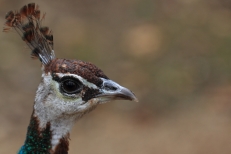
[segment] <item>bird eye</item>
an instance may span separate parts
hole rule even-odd
[[[76,79],[70,78],[66,78],[62,79],[60,86],[62,87],[60,87],[62,91],[68,94],[74,94],[80,92],[82,90],[82,86],[81,82]]]

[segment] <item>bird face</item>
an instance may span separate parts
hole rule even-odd
[[[102,83],[99,85],[94,85],[96,84],[90,82],[78,75],[74,74],[53,73],[52,75],[52,79],[53,87],[56,92],[61,98],[65,99],[69,99],[73,100],[77,99],[82,101],[82,105],[83,104],[93,99],[99,103],[104,103],[113,100],[119,99],[132,100],[136,100],[136,98],[132,92],[126,88],[125,88],[121,86],[115,82],[109,79],[101,78],[99,78]]]
[[[59,118],[64,115],[70,115],[78,117],[92,110],[99,104],[119,99],[123,100],[132,100],[137,101],[137,99],[133,93],[128,89],[109,79],[101,70],[91,63],[80,61],[74,60],[56,59],[44,68],[43,80],[39,87],[37,93],[37,102],[44,102],[44,104],[38,103],[37,107],[42,109],[45,113],[50,115],[46,117],[50,117]],[[38,98],[40,96],[47,96],[43,98]]]

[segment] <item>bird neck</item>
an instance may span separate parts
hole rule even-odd
[[[68,154],[69,144],[69,133],[71,129],[75,122],[85,114],[91,111],[97,106],[97,102],[91,101],[86,103],[78,100],[77,98],[76,102],[71,102],[68,98],[64,98],[54,89],[57,89],[55,84],[52,80],[52,76],[48,73],[47,75],[43,73],[41,82],[36,93],[35,101],[31,118],[28,128],[26,140],[24,144],[20,150],[18,154],[38,153],[49,154]],[[82,102],[84,104],[81,106]],[[80,107],[77,106],[80,105]]]
[[[38,88],[35,99],[33,110],[27,132],[26,139],[24,144],[21,148],[18,154],[38,153],[49,154],[67,154],[69,145],[69,133],[71,129],[74,124],[76,118],[72,115],[66,116],[68,115],[57,114],[58,110],[53,108],[54,106],[50,105],[57,103],[56,96],[53,95],[50,85],[45,83],[50,83],[50,77],[47,79],[43,79]]]
[[[36,153],[51,154],[68,154],[69,140],[69,132],[64,133],[59,129],[56,127],[54,122],[47,122],[45,126],[46,127],[41,128],[40,126],[41,124],[39,119],[40,118],[35,115],[34,111],[31,117],[30,122],[30,123],[28,127],[26,138],[24,145],[21,148],[18,154]]]

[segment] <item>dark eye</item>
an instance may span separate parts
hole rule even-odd
[[[82,89],[82,84],[79,80],[72,78],[63,78],[65,79],[60,79],[62,80],[60,84],[61,84],[60,87],[62,91],[68,94],[74,94],[80,92]]]

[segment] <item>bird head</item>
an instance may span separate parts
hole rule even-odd
[[[24,6],[17,12],[9,11],[6,15],[5,19],[6,19],[4,31],[9,31],[12,29],[16,30],[31,50],[31,54],[32,58],[38,59],[41,61],[43,70],[42,79],[37,91],[35,100],[34,111],[35,116],[39,117],[40,121],[44,121],[44,123],[67,117],[70,119],[70,116],[74,120],[95,108],[99,104],[120,99],[137,101],[137,99],[133,93],[128,89],[109,79],[101,70],[91,63],[78,60],[73,60],[59,59],[55,58],[55,54],[53,48],[53,35],[51,30],[47,27],[42,27],[42,20],[45,16],[45,14],[41,15],[38,5],[31,3]]]
[[[114,100],[125,100],[138,101],[134,94],[128,89],[109,79],[103,72],[103,71],[91,63],[78,60],[54,59],[49,64],[43,66],[43,70],[42,81],[38,89],[35,102],[36,107],[44,106],[42,110],[54,115],[48,117],[59,117],[63,115],[75,115],[80,116],[94,108],[99,104],[108,102]],[[41,106],[41,101],[43,103]]]

